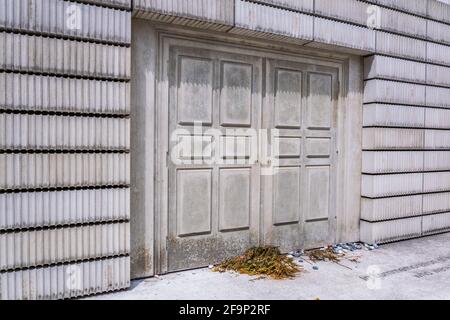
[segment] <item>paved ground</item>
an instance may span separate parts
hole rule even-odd
[[[319,270],[313,270],[310,264],[302,263],[308,271],[291,280],[258,280],[250,281],[251,277],[227,273],[213,273],[208,268],[170,274],[157,278],[152,278],[133,282],[131,290],[105,295],[97,296],[93,299],[200,299],[317,299],[450,299],[450,234],[443,234],[424,238],[385,245],[374,251],[356,251],[361,258],[358,264],[348,261],[344,261],[352,270],[331,262],[318,263]]]

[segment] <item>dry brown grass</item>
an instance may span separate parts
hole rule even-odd
[[[302,267],[296,264],[293,259],[281,254],[280,250],[276,247],[266,246],[264,247],[257,247],[247,250],[244,254],[227,260],[213,268],[213,271],[219,272],[232,271],[253,276],[264,276],[279,280],[280,279],[289,279],[294,277],[300,272],[305,271]]]

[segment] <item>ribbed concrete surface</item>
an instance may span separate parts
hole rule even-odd
[[[131,0],[66,1],[60,0],[23,1],[0,0],[0,121],[0,249],[0,299],[60,299],[126,288],[129,284],[129,244],[130,122],[130,85]],[[71,18],[75,19],[75,26],[67,22]]]

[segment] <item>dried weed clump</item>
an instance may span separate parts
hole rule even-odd
[[[229,259],[214,267],[213,271],[219,272],[232,271],[253,276],[264,276],[279,280],[293,278],[298,273],[304,271],[302,267],[294,262],[292,258],[282,255],[278,247],[267,246],[263,247],[255,247],[248,250],[242,255]]]

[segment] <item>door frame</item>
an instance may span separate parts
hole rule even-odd
[[[347,130],[343,130],[346,124],[347,113],[345,107],[348,103],[347,96],[349,85],[358,87],[359,80],[354,81],[355,85],[349,82],[349,65],[353,64],[351,73],[359,73],[359,67],[360,61],[347,55],[328,53],[321,50],[312,55],[313,49],[291,48],[283,51],[271,48],[271,43],[259,41],[250,41],[243,45],[240,37],[209,34],[209,33],[164,26],[157,29],[158,55],[156,63],[155,104],[155,115],[156,123],[155,134],[156,138],[155,157],[155,181],[154,234],[154,258],[155,274],[162,274],[167,273],[167,254],[166,245],[168,229],[168,183],[169,131],[168,105],[169,101],[168,61],[170,46],[174,45],[206,49],[257,56],[263,58],[263,68],[265,68],[265,59],[281,60],[309,64],[321,65],[338,69],[339,75],[339,82],[337,108],[336,147],[335,151],[338,155],[336,163],[336,179],[331,187],[336,189],[336,210],[335,227],[336,241],[346,239],[346,229],[355,230],[355,221],[359,219],[359,204],[358,209],[358,217],[353,213],[351,218],[343,216],[350,206],[355,204],[356,193],[359,200],[360,194],[360,185],[352,185],[352,200],[348,201],[342,187],[350,184],[345,180],[349,179],[356,183],[356,178],[361,175],[360,162],[361,155],[352,155],[352,159],[357,159],[354,168],[344,165],[350,155],[346,150],[347,146],[351,141],[346,134]],[[353,100],[354,109],[361,103],[361,113],[362,111],[362,98],[354,95]],[[361,117],[357,116],[355,126],[351,131],[361,128],[359,121]],[[352,234],[351,239],[359,240],[359,231]],[[265,104],[265,85],[263,80],[263,101],[261,107]],[[345,221],[352,221],[352,226],[346,226]],[[352,140],[360,141],[360,134]],[[360,142],[357,148],[361,151]],[[266,70],[262,69],[264,75]],[[349,168],[352,172],[348,173]]]

